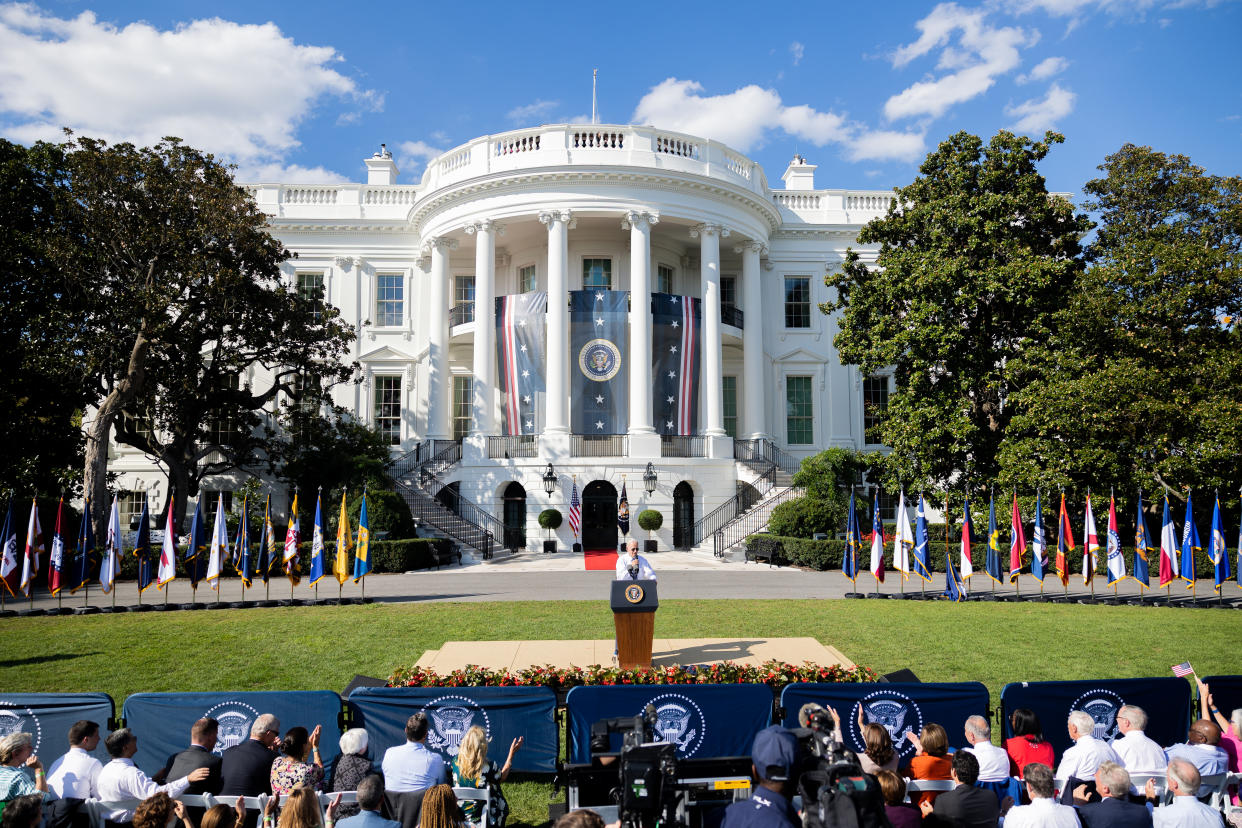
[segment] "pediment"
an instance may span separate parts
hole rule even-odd
[[[774,357],[774,361],[779,362],[797,362],[823,364],[827,361],[823,355],[812,352],[802,348],[796,348],[792,350]]]
[[[399,350],[391,346],[385,345],[364,354],[359,357],[359,361],[364,363],[371,362],[387,362],[398,361],[405,362],[418,361],[420,356]]]

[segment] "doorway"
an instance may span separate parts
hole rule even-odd
[[[690,484],[682,480],[673,490],[673,546],[678,549],[688,549],[694,546],[694,493]]]
[[[511,482],[504,491],[503,500],[504,548],[515,551],[526,546],[526,493],[524,487],[516,482]]]
[[[590,482],[584,489],[582,496],[582,538],[583,548],[587,550],[618,549],[617,502],[617,490],[611,483],[601,480]]]

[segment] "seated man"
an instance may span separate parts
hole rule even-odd
[[[1174,795],[1171,803],[1155,808],[1152,815],[1155,828],[1220,828],[1224,825],[1220,812],[1199,801],[1197,795],[1202,780],[1193,763],[1182,759],[1173,759],[1167,767],[1167,788]],[[1154,784],[1149,780],[1147,784],[1146,795],[1149,800],[1155,800]]]
[[[1054,776],[1065,783],[1073,779],[1084,781],[1092,779],[1100,765],[1106,761],[1121,764],[1119,757],[1109,744],[1093,736],[1095,723],[1090,714],[1077,709],[1068,716],[1067,728],[1069,737],[1075,744],[1066,750]]]
[[[1082,823],[1087,828],[1151,828],[1152,820],[1146,806],[1127,801],[1131,786],[1129,773],[1117,763],[1103,762],[1095,773],[1095,785],[1097,794],[1101,797],[1100,801],[1090,802],[1086,799],[1087,785],[1080,785],[1074,792],[1074,797]]]
[[[798,742],[793,733],[776,724],[757,733],[752,745],[752,773],[759,784],[754,788],[750,799],[732,803],[726,808],[721,828],[793,828],[801,825],[801,820],[791,806],[795,780],[791,778],[797,763]]]
[[[1059,804],[1054,800],[1055,786],[1053,772],[1050,767],[1041,763],[1029,763],[1023,769],[1023,778],[1031,804],[1010,809],[1005,817],[1005,828],[1079,828],[1080,822],[1077,813],[1073,807]]]
[[[616,579],[656,580],[656,573],[646,558],[638,553],[638,541],[632,539],[627,542],[627,554],[619,555],[616,564]]]
[[[110,734],[104,744],[112,759],[100,772],[97,783],[99,799],[110,807],[104,817],[112,822],[123,823],[131,822],[136,808],[142,801],[159,792],[163,792],[174,798],[183,794],[191,783],[205,781],[209,775],[208,768],[199,768],[185,776],[163,785],[158,785],[137,767],[132,760],[137,751],[137,739],[130,729],[122,728]]]
[[[384,786],[383,777],[378,774],[370,773],[359,782],[356,789],[357,803],[360,809],[358,814],[341,820],[336,823],[336,828],[400,828],[400,823],[383,818],[379,813],[384,800]]]
[[[1167,764],[1164,751],[1156,742],[1145,735],[1145,729],[1148,719],[1144,709],[1134,705],[1123,705],[1117,713],[1118,730],[1124,735],[1113,741],[1112,747],[1120,758],[1125,769],[1131,774],[1146,774],[1163,773]]]
[[[279,745],[280,721],[274,714],[261,714],[252,725],[248,739],[224,751],[221,758],[221,781],[220,794],[230,796],[248,796],[271,795],[271,767],[278,756],[274,748]]]
[[[992,791],[975,786],[979,773],[979,763],[974,754],[964,750],[953,755],[951,778],[958,783],[954,790],[939,795],[934,803],[922,802],[920,806],[926,824],[932,826],[952,826],[956,828],[996,828],[1001,812],[997,797]]]
[[[210,773],[208,779],[200,783],[192,783],[185,793],[192,794],[220,794],[222,785],[222,758],[213,753],[218,739],[218,721],[213,718],[202,718],[193,723],[191,731],[191,744],[187,749],[169,757],[164,768],[152,778],[161,782],[168,778],[179,778],[198,768],[207,768]]]
[[[975,715],[968,718],[965,723],[965,737],[970,746],[964,749],[975,755],[979,764],[978,782],[983,783],[1009,782],[1009,756],[1006,750],[992,744],[989,722],[983,716]]]
[[[1200,719],[1192,724],[1188,736],[1188,742],[1170,746],[1165,753],[1169,760],[1183,759],[1194,765],[1201,777],[1220,774],[1228,772],[1228,757],[1225,751],[1220,747],[1221,731],[1218,725],[1207,719]]]
[[[88,720],[80,720],[73,724],[68,732],[69,751],[54,762],[50,767],[47,779],[48,788],[60,799],[81,799],[98,798],[97,779],[103,767],[102,763],[91,754],[97,747],[100,740],[99,724]]]
[[[425,790],[435,785],[449,782],[447,770],[443,759],[439,754],[429,750],[425,744],[429,729],[428,716],[421,712],[409,717],[405,727],[407,743],[389,748],[385,753],[382,762],[382,767],[386,791],[399,793]]]

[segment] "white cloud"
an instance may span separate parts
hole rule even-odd
[[[1028,72],[1015,77],[1015,83],[1024,84],[1035,81],[1045,80],[1063,72],[1069,65],[1068,60],[1063,57],[1049,57],[1039,63]]]
[[[560,105],[559,100],[548,100],[538,99],[532,103],[511,109],[506,115],[509,120],[522,125],[531,123],[540,119]]]
[[[330,184],[347,183],[352,179],[321,166],[309,167],[294,164],[288,165],[277,162],[263,164],[253,164],[239,165],[234,174],[235,181],[246,183],[318,184]]]
[[[1006,106],[1005,111],[1006,116],[1018,119],[1011,128],[1015,132],[1025,134],[1038,134],[1055,127],[1056,122],[1073,111],[1076,96],[1073,92],[1053,83],[1043,99],[1030,99],[1015,106]]]
[[[364,89],[333,67],[344,61],[333,47],[298,45],[274,24],[243,25],[217,18],[197,20],[164,31],[142,22],[119,27],[99,20],[89,10],[73,18],[58,18],[28,4],[0,5],[0,131],[14,140],[59,139],[62,126],[105,140],[151,144],[168,134],[256,170],[279,163],[285,153],[300,145],[295,131],[315,105],[334,99],[367,109],[382,108],[382,96]]]
[[[394,154],[399,170],[409,174],[430,160],[442,154],[446,150],[420,140],[415,141],[406,141],[399,144]],[[442,133],[432,137],[443,138]]]
[[[1038,42],[1038,33],[1014,27],[993,27],[986,22],[987,11],[980,9],[964,9],[953,3],[941,3],[915,25],[921,34],[915,41],[896,49],[891,58],[894,68],[901,68],[937,49],[941,50],[936,69],[949,73],[915,83],[885,101],[884,112],[889,120],[921,116],[940,117],[951,107],[981,95],[994,85],[998,77],[1015,69],[1020,63],[1019,50]]]
[[[877,130],[860,133],[851,140],[846,153],[848,159],[852,161],[873,160],[890,160],[913,161],[918,160],[926,154],[925,134],[891,131]]]
[[[792,56],[792,61],[794,66],[798,66],[804,56],[805,46],[801,42],[793,41],[788,48]]]

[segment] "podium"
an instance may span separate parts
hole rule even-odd
[[[650,667],[652,662],[652,648],[654,632],[654,616],[658,605],[657,582],[653,580],[635,580],[627,578],[612,581],[610,601],[613,612],[619,664],[621,668]]]

